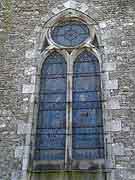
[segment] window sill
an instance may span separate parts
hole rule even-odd
[[[31,171],[34,172],[50,172],[67,171],[72,171],[89,172],[98,172],[96,171],[110,172],[113,168],[112,161],[110,160],[99,159],[95,160],[73,160],[70,168],[65,168],[65,164],[63,160],[51,161],[33,161],[30,172]]]

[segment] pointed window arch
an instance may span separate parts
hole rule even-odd
[[[40,82],[39,103],[38,120],[37,125],[36,142],[36,146],[35,159],[38,160],[64,160],[65,144],[66,119],[66,66],[66,62],[63,56],[57,52],[53,52],[47,57],[43,64],[41,72]]]
[[[86,50],[83,51],[83,52],[79,54],[75,61],[73,71],[74,72],[73,79],[73,91],[72,89],[73,97],[73,159],[78,160],[90,160],[102,158],[104,157],[103,133],[102,112],[101,96],[100,73],[100,69],[99,65],[98,60],[95,55],[90,52]]]
[[[50,23],[50,28],[46,31],[45,40],[48,48],[42,47],[43,62],[41,70],[40,79],[39,103],[36,132],[33,169],[41,171],[52,170],[72,170],[89,169],[92,167],[90,162],[92,161],[104,159],[104,147],[102,99],[100,69],[100,65],[97,53],[98,44],[96,36],[93,29],[83,18],[79,18],[70,16],[70,17],[60,20],[57,19],[57,22]],[[82,163],[87,160],[87,167],[82,167]],[[44,54],[49,54],[49,55],[44,58]]]

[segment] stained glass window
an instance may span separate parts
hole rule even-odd
[[[77,161],[101,159],[104,158],[104,140],[103,131],[102,108],[101,90],[100,69],[99,63],[97,58],[92,51],[92,50],[87,47],[82,49],[80,54],[73,57],[67,53],[63,53],[63,51],[51,51],[45,60],[42,66],[40,78],[39,103],[37,126],[36,130],[35,155],[34,157],[36,161],[47,163],[46,168],[41,167],[41,163],[38,169],[63,169],[69,170],[74,169],[79,169],[79,165],[75,166]],[[51,32],[51,36],[54,42],[65,47],[64,52],[70,52],[67,50],[71,47],[75,50],[77,45],[78,46],[86,41],[90,36],[89,29],[85,23],[73,20],[72,22],[68,20],[55,26],[54,27]],[[63,164],[58,167],[57,165],[61,160]]]
[[[84,42],[89,36],[90,32],[89,34],[89,30],[87,26],[87,25],[81,22],[75,21],[67,21],[66,23],[66,21],[62,23],[57,25],[58,26],[54,27],[51,33],[52,38],[54,42],[60,45],[68,47],[72,47],[77,46]]]
[[[36,154],[35,156],[36,160],[64,160],[65,144],[65,136],[66,114],[66,64],[63,56],[58,53],[55,52],[50,55],[47,58],[42,67],[40,84],[39,105],[38,122],[37,126],[36,143]]]
[[[74,65],[73,91],[73,159],[77,160],[92,159],[96,159],[103,158],[104,151],[103,144],[103,140],[102,119],[101,98],[100,79],[100,70],[98,61],[96,57],[91,53],[87,51],[83,51],[77,58]]]

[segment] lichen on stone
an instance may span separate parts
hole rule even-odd
[[[2,9],[4,9],[3,13],[4,19],[4,29],[9,32],[10,30],[11,32],[12,20],[12,4],[11,0],[4,0],[4,8]]]

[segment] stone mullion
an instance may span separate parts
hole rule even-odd
[[[68,58],[67,74],[67,103],[66,108],[67,112],[66,115],[66,141],[65,156],[65,167],[66,169],[70,169],[71,168],[72,154],[72,73],[73,75],[72,70],[72,66],[70,58]]]

